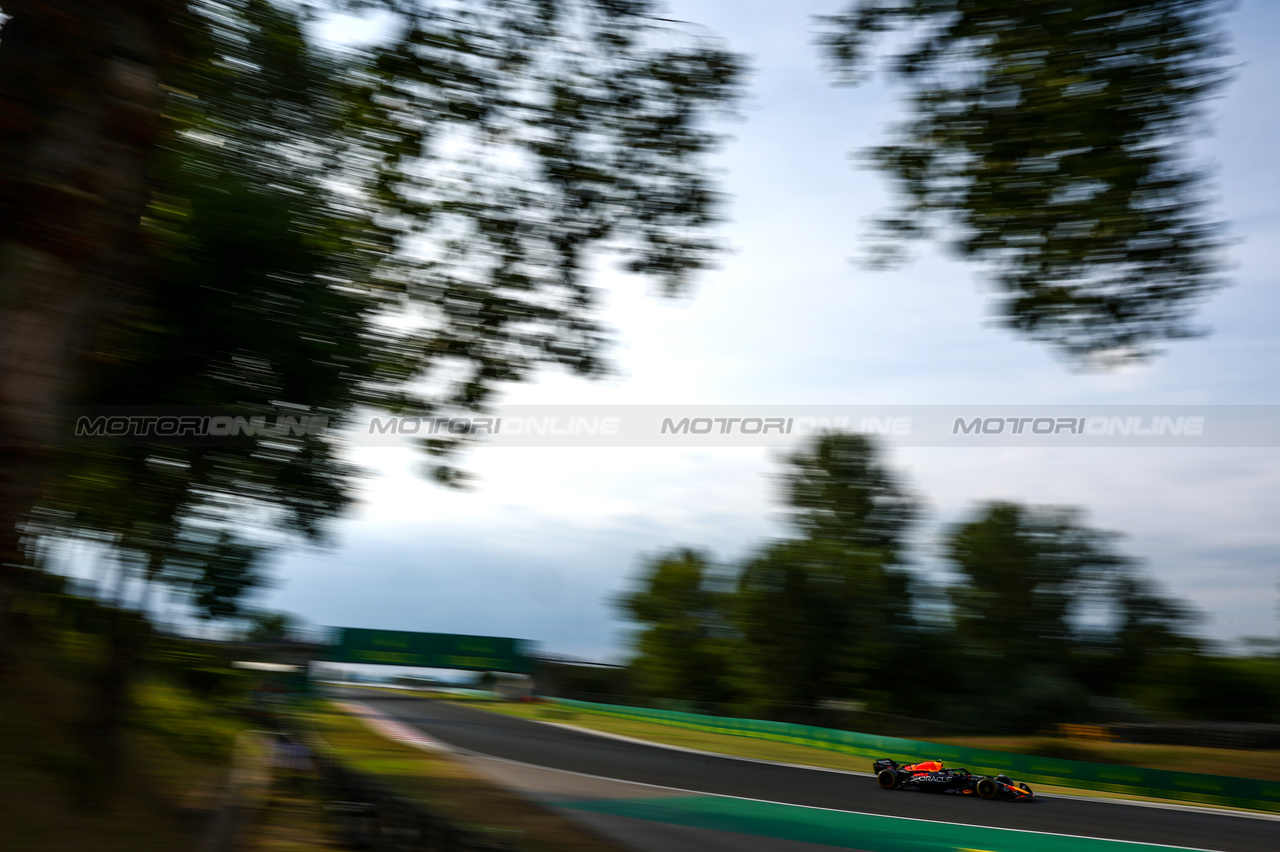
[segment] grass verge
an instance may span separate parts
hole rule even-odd
[[[570,818],[493,783],[468,768],[463,762],[448,754],[429,752],[382,737],[357,719],[326,702],[318,704],[310,718],[318,735],[348,767],[373,775],[404,797],[422,801],[460,826],[481,834],[489,834],[533,852],[602,850],[606,852],[621,852],[620,848]]]

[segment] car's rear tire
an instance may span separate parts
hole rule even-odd
[[[898,786],[899,780],[898,774],[894,770],[886,769],[877,774],[877,778],[880,787],[884,789],[893,789]]]
[[[980,798],[990,800],[996,798],[999,788],[997,782],[989,778],[982,778],[977,783],[975,789]]]

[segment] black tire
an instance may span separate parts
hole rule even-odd
[[[876,776],[880,787],[884,789],[893,789],[897,787],[899,783],[899,779],[898,775],[894,770],[888,769],[884,769]]]
[[[988,800],[995,799],[998,793],[999,787],[996,781],[990,778],[981,778],[976,785],[975,790],[979,797]]]

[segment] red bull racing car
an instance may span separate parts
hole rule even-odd
[[[975,775],[963,768],[944,768],[942,760],[933,760],[903,766],[890,759],[879,759],[872,764],[879,784],[883,789],[899,789],[977,797],[990,800],[999,799],[1018,801],[1034,799],[1034,794],[1029,786],[1024,783],[1015,782],[1005,775],[989,776]]]

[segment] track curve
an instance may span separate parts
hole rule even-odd
[[[871,777],[685,752],[617,740],[415,696],[400,697],[363,690],[339,689],[333,693],[361,701],[401,720],[458,749],[544,767],[640,783],[718,795],[934,821],[1170,845],[1221,852],[1277,852],[1280,848],[1280,821],[1256,817],[1144,807],[1074,799],[1042,797],[1033,802],[987,802],[955,797],[881,790]]]

